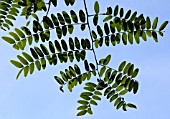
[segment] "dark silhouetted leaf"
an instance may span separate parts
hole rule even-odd
[[[117,4],[114,10],[114,15],[115,17],[118,13],[119,7]]]
[[[80,21],[84,23],[86,20],[85,13],[81,10],[80,9],[79,14]]]
[[[76,14],[72,9],[70,12],[72,20],[74,21],[72,22],[78,23],[78,19]]]
[[[137,109],[137,108],[134,104],[128,103],[127,105],[128,107]]]
[[[87,110],[83,110],[81,111],[76,115],[78,116],[82,116],[86,114],[87,112]]]

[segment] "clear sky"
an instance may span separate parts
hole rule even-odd
[[[109,65],[111,67],[117,67],[119,63],[125,60],[135,64],[135,66],[140,68],[140,73],[137,78],[140,84],[139,92],[135,95],[131,94],[126,95],[126,100],[133,103],[137,105],[138,110],[130,109],[126,112],[119,110],[117,111],[114,107],[112,103],[110,103],[103,97],[101,102],[98,103],[98,106],[93,106],[93,116],[76,117],[76,109],[78,105],[76,101],[79,99],[79,95],[82,89],[81,86],[75,88],[72,94],[65,90],[65,93],[60,93],[58,85],[53,78],[53,75],[59,74],[59,70],[64,70],[69,65],[64,65],[60,64],[55,66],[48,66],[46,70],[42,71],[35,71],[33,75],[29,75],[29,76],[25,78],[22,76],[17,80],[14,79],[18,71],[15,67],[10,64],[9,59],[16,59],[16,55],[21,53],[20,51],[16,51],[8,44],[2,40],[0,40],[0,52],[1,56],[0,69],[0,119],[80,119],[125,119],[151,119],[149,118],[158,119],[169,119],[170,101],[169,103],[170,97],[170,61],[170,27],[167,25],[166,31],[163,37],[159,37],[159,42],[155,44],[154,40],[150,39],[146,42],[142,41],[139,45],[136,44],[132,45],[128,44],[127,46],[119,45],[112,47],[108,48],[104,47],[96,50],[98,58],[102,58],[106,56],[106,54],[112,54],[112,60]],[[168,0],[133,0],[129,1],[121,0],[100,0],[101,6],[101,11],[105,11],[108,6],[113,7],[118,4],[126,10],[131,9],[134,11],[138,11],[138,13],[144,13],[144,16],[149,16],[152,20],[158,16],[159,18],[159,25],[166,20],[170,20],[170,11],[169,7],[170,1]],[[67,8],[68,10],[73,9],[78,10],[83,8],[82,0],[77,0],[78,2],[72,7]],[[90,13],[94,13],[93,8],[94,0],[86,0],[88,4],[88,8]],[[62,11],[62,9],[66,10],[66,6],[60,1],[57,10],[53,10],[53,12],[58,12]],[[87,37],[87,34],[76,34],[80,32],[76,31],[74,35],[79,37],[83,36],[84,38]],[[7,35],[8,33],[0,30],[0,36]],[[23,25],[19,19],[15,24],[16,26]]]

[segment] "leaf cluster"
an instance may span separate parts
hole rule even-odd
[[[115,46],[121,43],[125,45],[137,43],[138,45],[142,41],[147,41],[149,37],[158,43],[158,36],[163,36],[164,31],[169,21],[164,21],[159,27],[158,18],[157,16],[152,22],[149,17],[145,17],[142,13],[138,15],[137,11],[128,10],[127,12],[117,4],[114,8],[110,7],[107,7],[106,11],[102,13],[100,9],[100,5],[98,1],[94,2],[94,14],[90,14],[86,4],[86,0],[83,0],[84,8],[78,10],[78,12],[73,9],[69,11],[63,9],[63,11],[49,14],[51,6],[56,8],[59,2],[56,0],[49,0],[47,4],[42,0],[0,0],[0,28],[8,31],[13,24],[12,20],[16,20],[17,15],[23,16],[27,19],[32,16],[32,21],[28,20],[25,26],[14,28],[14,30],[9,32],[9,36],[3,36],[2,39],[11,45],[15,50],[22,50],[22,54],[15,56],[18,58],[10,62],[19,69],[19,71],[16,78],[18,79],[22,72],[25,77],[29,74],[33,74],[36,68],[38,71],[45,70],[48,64],[57,66],[57,64],[70,62],[75,64],[73,66],[69,65],[67,69],[60,71],[60,75],[55,75],[54,78],[59,85],[60,91],[64,92],[64,86],[66,86],[71,93],[75,86],[85,83],[84,91],[80,95],[81,99],[77,101],[80,105],[77,109],[78,111],[77,116],[82,116],[86,114],[93,114],[92,105],[98,105],[98,101],[100,101],[102,94],[109,102],[114,103],[114,107],[118,109],[122,108],[125,112],[128,107],[133,108],[137,108],[134,104],[126,102],[124,98],[125,95],[131,92],[135,95],[139,88],[139,84],[136,78],[139,72],[139,68],[135,68],[134,64],[123,61],[117,69],[108,66],[112,56],[109,54],[104,58],[97,58],[96,50],[105,44],[108,48],[110,45]],[[83,32],[87,31],[91,37],[85,36],[80,38],[71,36],[74,32],[76,28],[80,29]],[[63,1],[67,6],[73,6],[76,1],[74,0],[65,0]],[[94,61],[91,63],[87,56],[89,52],[93,54]],[[45,14],[41,18],[37,14],[38,11],[44,11]],[[55,35],[57,39],[52,39],[51,31],[55,31]],[[25,51],[26,46],[30,45],[30,48],[29,52]],[[102,18],[102,24],[99,24],[99,18]],[[83,64],[82,68],[78,64],[78,62]],[[33,47],[33,43],[40,44]],[[95,83],[91,79],[96,79]],[[92,22],[90,22],[90,18],[92,18]],[[31,22],[31,29],[29,26]],[[74,27],[79,25],[80,27]]]

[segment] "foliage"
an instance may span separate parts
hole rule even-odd
[[[102,95],[112,103],[114,103],[115,108],[118,109],[122,108],[125,112],[128,106],[130,108],[138,108],[133,104],[125,101],[124,96],[129,92],[137,93],[139,85],[138,81],[136,79],[137,74],[138,76],[139,69],[135,68],[134,64],[123,61],[122,62],[117,69],[107,66],[111,59],[111,55],[107,55],[105,58],[97,59],[96,52],[95,50],[101,47],[105,44],[105,46],[115,46],[121,43],[125,45],[129,44],[140,43],[141,40],[147,41],[148,37],[154,38],[154,41],[158,42],[158,35],[163,36],[164,29],[167,25],[168,21],[163,22],[158,28],[158,17],[156,17],[152,23],[149,17],[144,17],[144,14],[137,15],[137,11],[134,12],[129,9],[126,13],[118,4],[113,8],[108,6],[106,11],[102,13],[100,10],[100,6],[98,0],[94,4],[94,10],[95,14],[90,14],[88,11],[85,0],[82,0],[85,9],[80,9],[78,13],[73,10],[59,12],[56,14],[49,14],[50,6],[57,7],[57,0],[50,0],[46,3],[42,0],[0,0],[0,25],[2,30],[9,30],[12,25],[13,27],[13,20],[16,20],[17,15],[24,16],[27,21],[26,25],[19,28],[14,28],[14,31],[9,32],[9,36],[3,36],[2,39],[12,45],[14,49],[23,51],[21,55],[17,55],[17,60],[11,60],[11,63],[16,67],[20,69],[16,78],[18,79],[21,73],[23,73],[25,77],[29,74],[33,74],[36,69],[40,71],[46,68],[48,62],[51,65],[56,65],[59,63],[66,63],[70,62],[75,64],[60,72],[60,76],[54,76],[54,78],[60,86],[60,90],[64,92],[63,86],[67,86],[68,90],[72,92],[74,87],[80,84],[85,83],[84,91],[80,95],[81,99],[77,101],[80,105],[77,109],[78,111],[77,116],[81,116],[87,114],[93,114],[92,105],[97,105],[100,100]],[[90,37],[81,38],[75,37],[69,37],[68,40],[63,38],[74,33],[75,25],[79,25],[82,31],[89,30]],[[43,42],[38,46],[30,47],[30,54],[24,51],[26,46],[34,43],[38,43]],[[87,58],[87,51],[94,53],[94,62],[90,62]],[[64,0],[65,4],[68,6],[73,6],[76,0]],[[57,40],[51,40],[51,31],[55,31],[58,38]],[[37,15],[38,11],[44,11],[45,15],[43,17],[41,22],[40,17]],[[84,63],[83,67],[79,67],[79,65],[75,63],[75,61]],[[99,24],[99,17],[103,18],[103,24]],[[32,22],[27,19],[31,17],[35,18]],[[96,82],[92,82],[92,77],[96,77]],[[89,21],[92,16],[92,25]],[[31,24],[32,29],[27,27]],[[48,45],[44,45],[46,41]]]

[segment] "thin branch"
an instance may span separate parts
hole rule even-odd
[[[88,17],[90,17],[98,15],[108,15],[110,14],[102,13],[98,13],[100,14],[96,14],[88,15]]]
[[[51,0],[49,0],[48,5],[49,5],[46,13],[46,17],[48,15],[51,5]]]
[[[92,42],[92,49],[94,56],[96,64],[97,71],[98,73],[98,77],[99,75],[99,71],[97,58],[94,48],[93,42],[93,38],[91,32],[91,30],[88,17],[89,17],[87,7],[86,2],[87,1],[83,0],[84,1],[85,11],[86,11],[87,23],[90,35]]]

